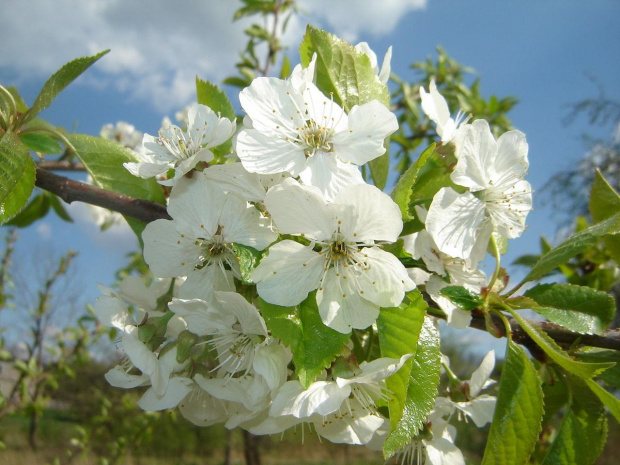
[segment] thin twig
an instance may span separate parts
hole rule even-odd
[[[86,171],[85,166],[81,163],[76,163],[65,161],[47,161],[36,164],[38,167],[46,170],[59,171]]]
[[[112,192],[84,183],[59,176],[37,166],[35,185],[58,196],[68,203],[75,201],[80,201],[112,210],[147,223],[159,219],[171,219],[164,206],[157,203]]]

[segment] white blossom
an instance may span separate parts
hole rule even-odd
[[[531,188],[529,183],[523,179],[528,167],[527,154],[528,148],[524,134],[519,131],[508,131],[496,141],[491,133],[488,123],[483,120],[476,120],[473,124],[462,127],[456,141],[456,156],[458,160],[451,177],[454,183],[470,189],[460,194],[451,188],[441,188],[432,200],[426,221],[426,228],[441,251],[453,257],[469,258],[475,250],[485,250],[493,231],[507,238],[517,238],[525,228],[525,219],[532,206]]]
[[[118,121],[115,125],[111,124],[105,124],[102,128],[100,132],[101,137],[115,142],[124,147],[134,150],[139,146],[143,137],[142,132],[136,130],[134,126],[124,121]]]
[[[235,129],[235,123],[214,113],[209,107],[195,103],[188,109],[188,123],[186,132],[176,125],[163,126],[156,137],[145,134],[143,140],[143,151],[138,153],[139,162],[132,162],[124,163],[125,168],[134,175],[143,178],[157,177],[160,184],[172,186],[200,162],[209,162],[215,157],[209,149],[222,144],[233,136]],[[174,171],[173,175],[169,176],[170,169]]]
[[[385,54],[383,62],[381,68],[379,68],[377,56],[373,50],[369,47],[368,43],[364,42],[359,42],[355,47],[356,51],[363,54],[367,55],[370,61],[371,65],[377,74],[379,81],[383,84],[387,84],[390,76],[391,67],[392,47],[390,46]]]
[[[436,131],[440,138],[442,143],[446,144],[452,141],[456,136],[459,126],[466,123],[469,117],[465,117],[465,114],[459,111],[455,119],[451,119],[449,109],[446,101],[442,95],[438,92],[434,79],[431,79],[428,94],[423,87],[420,87],[420,94],[422,110],[436,125]]]
[[[243,165],[249,172],[267,174],[286,172],[301,179],[304,184],[315,186],[330,200],[345,186],[364,183],[358,167],[385,153],[384,140],[399,128],[396,118],[384,105],[375,100],[352,108],[348,114],[330,98],[325,96],[312,82],[302,82],[299,89],[293,82],[272,78],[258,78],[240,93],[240,102],[247,115],[246,120],[248,124],[238,135],[236,141],[236,152]]]
[[[332,203],[326,203],[318,190],[309,186],[303,186],[290,178],[271,189],[266,195],[265,204],[276,226],[281,233],[303,237],[311,242],[308,246],[291,240],[285,240],[270,247],[269,254],[252,273],[259,295],[268,302],[278,305],[291,306],[301,303],[313,289],[318,289],[316,298],[322,320],[328,326],[345,334],[353,328],[366,328],[376,320],[380,307],[391,307],[400,305],[405,293],[415,287],[402,264],[391,254],[379,249],[381,242],[395,242],[402,228],[402,222],[399,208],[388,196],[372,186],[366,184],[351,186],[340,193]],[[316,245],[320,245],[321,251],[313,250]]]
[[[148,224],[143,233],[144,247],[144,258],[155,275],[161,277],[188,276],[181,287],[179,296],[183,298],[201,298],[208,301],[211,297],[214,290],[234,291],[232,276],[240,278],[240,270],[234,245],[240,244],[262,250],[278,237],[268,227],[268,219],[261,216],[260,212],[235,195],[227,195],[209,181],[201,173],[197,173],[190,179],[183,179],[172,190],[168,207],[168,211],[173,220],[160,219]]]

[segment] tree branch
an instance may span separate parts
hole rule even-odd
[[[38,167],[44,169],[48,170],[71,171],[86,171],[85,166],[81,163],[76,163],[65,161],[47,161],[36,164]]]
[[[570,346],[576,343],[580,345],[587,346],[610,349],[620,351],[620,330],[614,329],[606,331],[603,336],[576,333],[549,322],[543,321],[527,320],[529,324],[543,331],[557,343],[563,346]],[[528,348],[531,352],[540,350],[537,345],[521,327],[515,319],[507,316],[511,328],[513,340],[518,343]],[[486,327],[484,315],[474,312],[470,327],[481,330],[486,331]],[[491,315],[495,326],[500,330],[500,334],[505,338],[504,328],[503,324],[499,316],[495,315]]]
[[[165,206],[149,201],[135,198],[105,190],[82,182],[72,180],[52,173],[37,166],[35,185],[58,196],[68,203],[79,201],[95,205],[115,211],[147,223],[159,219],[171,219]]]

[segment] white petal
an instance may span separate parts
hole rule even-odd
[[[220,216],[219,223],[222,227],[222,236],[226,242],[232,242],[252,247],[258,250],[262,250],[277,239],[277,235],[268,228],[269,223],[268,219],[263,217],[259,211],[253,206],[246,204],[248,203],[236,196],[228,194],[225,199]]]
[[[242,198],[247,201],[259,202],[264,200],[266,191],[260,180],[260,176],[254,173],[250,173],[244,169],[242,163],[227,163],[227,164],[211,166],[204,170],[203,174],[209,181],[218,185],[222,190],[238,195]]]
[[[111,369],[105,374],[105,378],[111,386],[127,389],[150,384],[150,378],[146,375],[132,375],[125,372],[121,366],[117,365]]]
[[[267,337],[268,333],[264,321],[256,307],[247,302],[243,296],[235,292],[215,292],[216,300],[220,307],[220,313],[234,315],[240,324],[242,333],[246,334],[259,335]]]
[[[508,174],[518,177],[524,175],[528,168],[529,164],[527,156],[528,152],[528,146],[525,135],[522,131],[513,130],[505,133],[500,136],[497,141],[498,149],[498,154],[494,166],[494,171],[498,177],[502,177]]]
[[[290,357],[285,348],[275,341],[268,345],[257,346],[252,366],[256,373],[262,376],[265,380],[270,390],[274,391],[280,387],[286,381],[287,375],[287,367]]]
[[[363,297],[381,307],[395,307],[401,304],[404,297],[404,293],[415,288],[415,284],[409,277],[406,270],[400,261],[393,255],[382,250],[377,247],[363,248],[360,252],[368,257],[366,259],[367,264],[366,268],[359,270],[359,274],[364,277],[359,282],[360,286],[364,291]]]
[[[98,320],[104,325],[108,327],[114,327],[123,330],[128,325],[136,324],[133,318],[129,313],[126,304],[116,295],[100,295],[97,299],[94,305],[94,309]]]
[[[262,133],[255,129],[245,129],[240,132],[237,137],[235,146],[237,155],[246,170],[251,173],[272,174],[272,173],[289,172],[295,177],[302,171],[306,164],[305,149],[303,146],[292,143],[292,141],[275,136],[269,136]]]
[[[349,333],[353,328],[358,329],[366,328],[375,322],[379,314],[379,306],[360,296],[360,289],[354,278],[356,272],[344,273],[340,276],[336,276],[337,272],[334,267],[327,271],[321,287],[317,293],[317,302],[322,320],[325,325],[344,334]]]
[[[322,415],[326,415],[338,410],[351,391],[348,385],[340,389],[335,382],[323,381],[317,381],[311,384],[307,390],[304,390],[299,381],[289,381],[282,386],[274,399],[270,409],[270,416],[275,417],[285,415],[292,415],[298,418],[306,418],[316,413]]]
[[[467,187],[473,190],[479,190],[487,188],[491,185],[492,178],[494,171],[494,166],[498,151],[496,142],[491,132],[489,125],[485,120],[479,119],[468,125],[463,126],[459,131],[456,141],[456,150],[455,155],[458,160],[451,177],[452,181],[459,185]]]
[[[320,191],[326,200],[330,201],[334,199],[339,192],[350,186],[365,183],[357,165],[344,162],[339,159],[334,153],[317,152],[307,160],[306,166],[299,174],[300,178],[304,184],[317,187]]]
[[[212,301],[214,291],[235,291],[234,277],[232,271],[224,269],[217,264],[212,264],[199,269],[193,269],[188,275],[187,279],[184,281],[179,290],[179,297],[185,299],[201,299],[207,301]]]
[[[161,277],[175,277],[188,275],[194,268],[199,258],[199,251],[195,243],[196,238],[179,232],[174,221],[161,219],[148,223],[142,234],[144,245],[144,258],[154,275]]]
[[[287,179],[281,183],[271,188],[265,198],[265,205],[271,215],[276,226],[281,233],[286,234],[305,235],[312,239],[323,240],[330,238],[337,227],[336,221],[328,208],[324,199],[319,191],[313,187],[303,186],[293,179]]]
[[[212,184],[201,174],[197,174],[191,178],[182,178],[175,186],[170,196],[168,211],[172,218],[179,224],[178,229],[194,238],[210,238],[216,233],[219,219],[226,196],[222,191]]]
[[[321,436],[335,443],[342,443],[359,445],[368,443],[372,438],[375,432],[383,425],[385,420],[377,414],[369,412],[362,407],[358,402],[353,400],[351,403],[352,410],[355,409],[355,415],[352,416],[347,413],[343,415],[335,415],[325,418],[316,418],[314,421],[315,431]]]
[[[201,389],[197,387],[179,403],[179,411],[184,417],[195,425],[203,427],[212,425],[218,423],[223,423],[227,420],[228,416],[225,406],[223,402],[213,397]]]
[[[461,402],[455,403],[455,406],[470,417],[479,428],[492,421],[495,407],[497,399],[494,397],[486,395],[482,395],[477,397],[470,402]]]
[[[170,310],[182,317],[186,321],[188,330],[197,335],[201,336],[214,334],[220,331],[225,331],[230,330],[235,321],[233,315],[223,313],[218,311],[202,300],[198,299],[187,300],[174,298],[169,304]]]
[[[382,155],[385,151],[385,139],[398,130],[398,123],[395,115],[376,99],[360,106],[354,106],[348,114],[348,130],[335,135],[332,140],[334,152],[340,160],[362,165]]]
[[[450,119],[450,112],[446,101],[442,95],[438,92],[435,81],[431,80],[429,88],[429,93],[427,93],[423,87],[420,87],[420,94],[422,110],[437,126],[437,134],[441,137],[443,133],[443,127]]]
[[[362,362],[360,365],[361,373],[350,378],[337,378],[336,380],[337,384],[341,387],[352,384],[360,383],[365,384],[370,384],[377,383],[391,376],[399,370],[413,354],[405,354],[399,359],[385,357],[376,359],[369,362]]]
[[[477,241],[484,240],[482,233],[488,234],[487,242],[491,231],[487,231],[484,224],[486,213],[485,203],[469,192],[459,194],[451,188],[441,188],[433,199],[427,217],[426,228],[437,245],[439,250],[453,257],[468,258]]]
[[[257,283],[257,290],[260,296],[268,302],[276,305],[287,306],[297,305],[304,300],[312,290],[316,289],[319,285],[323,274],[324,258],[316,252],[313,251],[311,246],[307,247],[294,241],[286,240],[272,246],[269,250],[269,255],[252,271],[252,280]]]
[[[174,408],[181,402],[192,389],[194,383],[191,379],[182,377],[175,377],[170,380],[164,395],[162,396],[158,396],[153,388],[147,390],[138,402],[138,406],[145,411],[159,411]]]
[[[375,187],[367,184],[362,184],[346,188],[340,192],[333,201],[338,207],[337,211],[338,219],[342,221],[339,225],[340,230],[347,240],[358,242],[384,241],[395,242],[402,230],[402,219],[400,209],[390,197]]]
[[[495,365],[495,355],[494,350],[491,350],[484,358],[480,366],[473,372],[470,382],[469,380],[470,396],[475,398],[486,385],[492,373]]]
[[[459,448],[454,445],[454,443],[447,439],[439,437],[430,441],[424,441],[428,463],[432,465],[465,465],[465,460],[462,453]]]

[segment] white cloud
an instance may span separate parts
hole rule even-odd
[[[349,41],[355,42],[365,39],[361,37],[362,33],[377,36],[385,35],[392,32],[404,15],[412,11],[426,8],[427,0],[301,0],[299,3],[308,14],[311,24],[315,19],[323,26]]]
[[[70,215],[74,220],[79,228],[83,230],[96,246],[108,250],[113,250],[115,254],[121,256],[129,252],[137,250],[137,240],[134,233],[125,222],[113,224],[103,232],[96,223],[97,219],[94,215],[90,205],[79,202],[72,202],[74,203],[64,205]]]
[[[3,4],[2,13],[5,20],[0,31],[0,42],[6,44],[0,57],[0,69],[24,79],[31,77],[44,78],[75,57],[90,55],[108,48],[112,49],[111,53],[102,59],[85,75],[83,83],[95,86],[112,86],[132,97],[151,102],[155,108],[163,112],[169,112],[180,108],[194,97],[194,79],[196,75],[218,82],[227,75],[234,73],[234,64],[246,42],[243,30],[248,24],[247,19],[232,23],[231,18],[241,2],[216,0],[186,0],[180,3],[161,0],[92,0],[86,1],[64,0],[6,0]],[[406,13],[425,6],[426,0],[300,0],[300,6],[309,14],[291,21],[285,41],[294,50],[305,29],[303,20],[328,29],[353,41],[358,41],[362,32],[377,36],[389,33]]]
[[[51,239],[52,235],[52,228],[50,224],[46,222],[40,222],[36,227],[36,231],[40,238],[44,240],[48,240]]]

